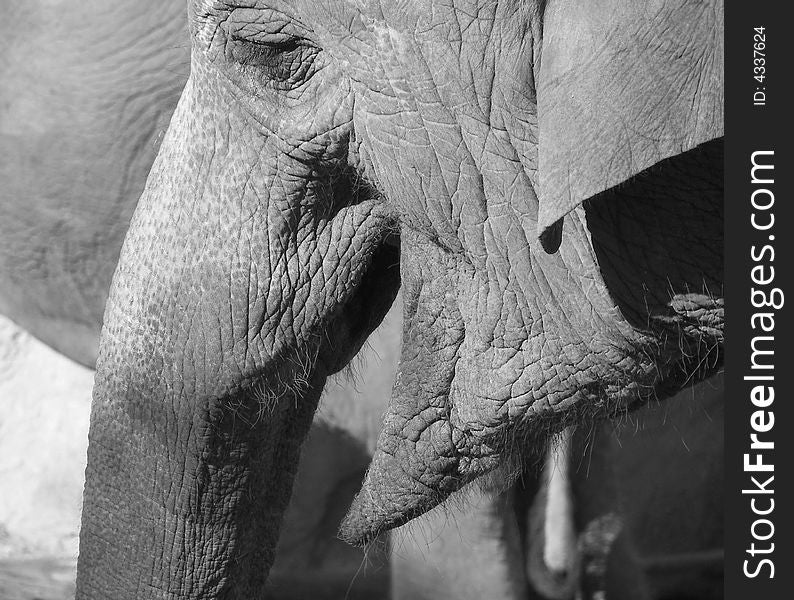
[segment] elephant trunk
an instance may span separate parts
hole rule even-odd
[[[287,389],[271,379],[266,390],[253,386],[216,399],[178,389],[160,389],[160,396],[142,392],[134,381],[108,364],[110,352],[106,349],[98,372],[92,414],[76,598],[144,599],[149,598],[253,598],[261,595],[272,562],[283,513],[287,505],[303,439],[308,430],[325,378],[314,373],[302,385]]]
[[[388,310],[399,285],[395,249],[386,243],[383,208],[359,186],[354,186],[338,162],[347,156],[342,126],[328,142],[327,172],[312,168],[318,159],[300,153],[325,151],[319,143],[296,149],[277,136],[252,128],[249,120],[224,107],[237,105],[225,82],[196,62],[127,233],[106,308],[92,411],[77,586],[77,598],[143,599],[148,598],[252,598],[262,596],[299,458],[299,451],[327,377],[347,364]],[[208,105],[211,90],[225,101]],[[298,201],[311,207],[298,214]]]

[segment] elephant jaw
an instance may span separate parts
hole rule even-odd
[[[628,252],[611,253],[610,241],[666,241],[669,230],[688,241],[697,239],[695,226],[687,230],[685,223],[698,223],[698,205],[687,210],[681,200],[673,213],[690,217],[673,230],[663,217],[674,200],[640,202],[629,195],[571,213],[562,224],[566,241],[553,256],[545,253],[540,242],[534,242],[531,261],[526,262],[526,279],[509,291],[489,288],[466,261],[403,228],[401,266],[404,296],[404,330],[400,368],[375,455],[362,489],[341,526],[340,538],[359,545],[430,510],[465,485],[498,468],[506,485],[518,473],[523,458],[568,424],[614,415],[645,401],[669,395],[686,383],[714,372],[721,364],[724,314],[720,295],[690,292],[698,281],[719,292],[719,281],[702,280],[701,270],[675,255],[663,257],[661,273],[676,276],[649,278]],[[661,282],[668,286],[673,280],[675,291],[656,307],[652,295],[619,295],[630,282]],[[621,238],[613,231],[621,221],[607,212],[615,207],[632,216],[636,228]],[[642,197],[653,181],[650,177],[639,181],[636,197]],[[700,204],[710,208],[719,198],[716,193],[710,198],[701,198]],[[680,244],[680,253],[688,254],[697,244]],[[710,153],[718,148],[705,148],[700,153]],[[514,268],[511,277],[522,277]]]
[[[546,435],[528,436],[528,428],[550,429],[548,420],[537,418],[528,426],[525,417],[526,413],[559,413],[558,408],[577,403],[573,396],[553,407],[546,399],[541,407],[527,382],[538,383],[538,369],[527,364],[525,355],[520,352],[496,369],[491,366],[499,355],[491,347],[483,354],[481,340],[459,295],[449,291],[462,289],[458,270],[447,262],[454,259],[437,247],[426,244],[416,236],[403,230],[403,244],[412,250],[401,254],[403,280],[404,326],[401,359],[389,408],[385,415],[377,449],[364,483],[340,529],[340,538],[354,545],[366,544],[385,531],[399,526],[437,506],[451,494],[486,473],[499,469],[507,482],[518,473],[526,439],[533,444],[541,443]],[[520,388],[522,392],[516,397],[510,393]]]

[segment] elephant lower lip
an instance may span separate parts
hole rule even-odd
[[[387,531],[405,524],[414,518],[433,508],[433,505],[422,509],[403,514],[388,520],[379,520],[373,515],[367,516],[355,501],[340,526],[338,538],[351,545],[360,547],[365,546]]]
[[[549,396],[536,399],[532,417],[521,421],[519,430],[506,426],[484,438],[479,438],[464,448],[454,444],[453,440],[470,439],[472,430],[463,431],[458,424],[445,420],[443,425],[432,423],[423,429],[422,434],[395,439],[386,439],[373,460],[361,491],[356,497],[340,527],[339,538],[348,543],[358,546],[366,545],[386,531],[401,526],[439,505],[450,495],[480,476],[493,472],[500,483],[507,483],[520,473],[524,458],[545,446],[550,436],[559,431],[577,415],[576,407],[600,404],[604,415],[611,416],[631,410],[662,391],[666,379],[659,379],[656,365],[648,364],[624,373],[622,382],[605,379],[594,372],[582,376],[576,389],[562,399],[551,404]],[[403,394],[402,399],[409,404],[416,401],[416,396]],[[520,444],[504,443],[505,435],[512,440],[520,440]],[[414,414],[406,421],[415,424],[418,417]],[[493,453],[483,454],[482,448],[491,448]]]

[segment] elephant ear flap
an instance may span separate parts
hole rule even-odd
[[[545,247],[561,228],[559,220],[581,202],[622,182],[659,161],[723,135],[723,0],[657,0],[639,2],[630,0],[589,0],[585,2],[549,0],[545,8],[542,53],[536,79],[538,108],[539,234]]]

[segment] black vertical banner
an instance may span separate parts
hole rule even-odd
[[[794,438],[794,412],[792,408],[791,375],[794,369],[789,350],[792,344],[791,310],[794,305],[794,289],[791,285],[794,231],[792,212],[792,140],[783,133],[792,131],[790,112],[794,104],[789,84],[794,33],[783,2],[730,0],[726,5],[725,37],[726,119],[725,235],[726,307],[726,430],[725,597],[729,600],[763,599],[780,600],[794,597],[794,534],[791,527]]]

